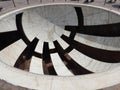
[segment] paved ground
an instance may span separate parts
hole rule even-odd
[[[0,1],[0,7],[4,7],[3,8],[1,11],[1,13],[6,13],[4,12],[9,11],[17,8],[22,7],[29,5],[36,4],[41,3],[39,4],[46,3],[53,3],[56,2],[54,3],[66,2],[64,3],[70,2],[79,3],[83,3],[84,1],[85,0],[74,1],[76,0],[69,1],[71,0],[29,0],[29,2],[26,1],[28,0],[14,0],[15,4],[10,0],[8,1]],[[92,3],[88,3],[91,5],[95,5],[108,8],[112,10],[119,11],[120,11],[119,7],[120,3],[120,1],[118,0],[117,1],[116,3],[108,4],[106,3],[105,5],[104,0],[94,0],[96,1]],[[0,81],[0,90],[28,90],[28,89],[16,86],[9,84],[8,83],[1,80]],[[104,89],[102,90],[120,90],[120,85],[116,85],[116,86]]]

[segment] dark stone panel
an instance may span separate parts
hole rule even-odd
[[[74,7],[77,15],[78,21],[78,26],[79,26],[83,27],[84,23],[84,18],[81,7]],[[72,39],[74,39],[74,38],[76,34],[76,30],[72,30],[70,36],[68,36]],[[67,28],[66,27],[68,26],[65,26],[65,31]]]
[[[88,74],[92,73],[92,72],[86,69],[78,64],[66,53],[58,42],[59,41],[54,41],[54,43],[56,50],[58,53],[61,59],[66,66],[70,71],[73,71],[71,72],[75,75],[79,75]]]
[[[73,32],[74,31],[76,31],[76,33],[84,34],[97,36],[110,37],[119,37],[120,35],[120,23],[115,23],[113,24],[109,24],[101,25],[97,25],[85,26],[81,27],[83,26],[65,26],[65,30]]]
[[[0,50],[1,50],[13,43],[20,39],[20,33],[17,31],[11,31],[9,32],[4,32],[0,33]]]
[[[70,46],[66,48],[65,51],[66,52],[68,53],[74,49]]]
[[[69,38],[70,36],[70,39],[74,39],[75,35],[76,35],[76,31],[74,30],[75,31],[71,31]]]
[[[54,75],[58,75],[57,74],[53,66],[50,55],[48,42],[44,42],[43,47],[43,55],[42,53],[43,63],[44,63],[43,68],[44,74]]]
[[[52,62],[51,61],[51,59],[49,51],[49,47],[47,42],[44,42],[43,47],[43,59],[45,62],[46,63]]]
[[[38,53],[39,52],[34,52],[34,54],[33,54],[35,57],[42,58],[42,54]]]
[[[42,61],[43,70],[44,74],[49,75],[48,68],[45,62],[46,61]]]
[[[55,53],[56,53],[55,47],[54,49],[51,49],[49,50],[50,54]]]
[[[70,38],[64,35],[62,35],[61,38],[65,41],[72,47],[85,55],[89,57],[103,62],[112,63],[119,63],[120,61],[120,51],[114,51],[101,49],[95,48],[81,43],[74,40],[68,39]]]
[[[33,56],[34,52],[34,51],[39,40],[36,38],[25,48],[25,49],[19,57],[16,62],[14,66],[14,67],[25,70],[26,68],[29,69],[30,64],[32,56]]]
[[[17,14],[16,17],[16,25],[17,29],[20,33],[20,35],[24,42],[28,45],[30,42],[26,35],[25,36],[24,30],[22,24],[22,19],[23,13],[19,13],[21,14]]]
[[[78,26],[83,26],[84,24],[84,18],[83,13],[81,7],[74,7],[77,15],[78,21]]]

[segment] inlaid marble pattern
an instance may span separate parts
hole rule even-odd
[[[100,56],[97,60],[95,55],[94,57],[89,53],[83,53],[77,46],[81,44],[79,43],[83,43],[83,45],[87,45],[94,48],[102,50],[107,50],[107,52],[111,52],[112,51],[116,53],[115,55],[119,55],[119,34],[113,36],[111,35],[105,36],[106,34],[103,36],[98,36],[98,34],[92,34],[88,35],[91,29],[88,28],[88,33],[83,31],[81,32],[83,33],[79,32],[85,28],[89,27],[97,30],[97,26],[102,28],[106,28],[108,34],[109,32],[108,27],[103,25],[111,25],[112,28],[116,30],[115,34],[119,28],[119,21],[120,23],[119,15],[100,9],[90,7],[90,8],[84,6],[64,5],[50,5],[46,6],[31,8],[27,10],[20,11],[20,13],[12,14],[7,17],[0,20],[0,28],[2,28],[0,31],[0,35],[1,39],[0,43],[2,43],[2,38],[7,36],[4,36],[8,34],[2,34],[6,32],[6,33],[14,31],[18,34],[19,38],[15,40],[11,40],[11,42],[3,44],[3,48],[1,48],[0,57],[1,61],[11,66],[15,66],[17,68],[21,69],[26,70],[29,72],[40,74],[44,74],[66,76],[80,75],[80,71],[87,74],[107,71],[119,66],[119,60],[113,61],[109,61],[99,60]],[[64,37],[63,38],[64,35],[68,37],[69,41],[69,44]],[[33,45],[35,44],[34,40],[35,38],[38,39],[38,40],[35,46]],[[76,43],[74,46],[74,41],[78,41],[78,45]],[[29,50],[32,46],[34,46],[34,49]],[[119,59],[118,56],[114,56],[114,58]],[[112,24],[116,25],[116,27],[112,26]],[[107,33],[105,32],[99,32],[102,33]],[[88,51],[92,53],[94,52]],[[110,17],[112,18],[107,18]],[[15,37],[14,33],[13,34]],[[82,46],[85,47],[87,46]],[[88,48],[83,48],[86,49]]]
[[[120,46],[119,42],[120,40],[119,35],[120,37],[119,30],[119,24],[120,20],[119,15],[102,9],[88,6],[70,5],[47,5],[49,6],[44,6],[32,8],[19,11],[21,12],[14,13],[5,17],[0,20],[0,43],[1,47],[0,56],[0,69],[1,71],[0,78],[13,84],[31,88],[31,89],[44,90],[72,90],[70,89],[80,90],[82,87],[82,90],[87,90],[100,89],[101,87],[105,87],[105,85],[111,85],[113,76],[115,80],[114,82],[117,83],[119,82],[119,74],[118,70],[120,70],[119,65],[119,60]],[[104,57],[112,57],[108,59],[111,61],[95,59],[97,55],[92,51],[99,50],[103,51],[107,51],[107,53],[114,52],[112,56],[107,55]],[[15,0],[19,6],[24,0],[19,1]],[[95,48],[93,49],[89,51],[88,47],[86,45],[90,47]],[[30,0],[29,4],[32,4],[33,0]],[[83,44],[82,48],[77,48],[82,44]],[[102,54],[97,56],[104,58]],[[67,41],[63,36],[67,37],[68,39]],[[99,31],[100,29],[100,33],[94,31]],[[50,2],[53,0],[49,0]],[[15,65],[17,62],[17,66]],[[78,42],[76,43],[73,42]]]

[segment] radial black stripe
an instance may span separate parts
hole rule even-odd
[[[63,48],[61,47],[60,44],[58,43],[58,41],[54,41],[54,45],[55,45],[56,50],[58,53],[62,61],[68,63],[66,65],[68,69],[71,70],[73,72],[73,74],[75,74],[75,75],[89,74],[92,73],[92,72],[84,68],[78,64],[72,58],[70,58],[70,56],[63,50]],[[69,57],[67,58],[67,57]],[[68,59],[69,58],[69,59]]]
[[[50,55],[48,42],[44,42],[43,47],[43,58],[42,56],[43,60],[43,68],[44,74],[54,75],[58,75],[57,74],[53,66],[53,63],[52,63]]]
[[[73,32],[74,31],[76,31],[76,33],[84,34],[97,36],[112,37],[119,37],[120,35],[120,23],[114,23],[114,24],[100,25],[85,26],[81,27],[82,26],[67,26],[66,25],[65,30]]]
[[[24,42],[28,45],[30,42],[28,38],[26,36],[24,32],[24,30],[22,24],[22,19],[23,13],[20,13],[16,15],[16,25],[17,29],[20,33],[20,35]]]
[[[39,53],[34,51],[34,54],[33,54],[35,57],[42,58],[42,54]]]
[[[75,9],[78,21],[78,26],[79,26],[83,27],[84,25],[84,18],[82,10],[80,7],[74,7],[74,9]],[[69,37],[71,38],[69,39],[74,39],[74,38],[76,34],[76,30],[72,30]],[[73,49],[69,46],[70,47],[66,48],[66,50],[64,51],[69,52]],[[65,30],[66,30],[68,26],[65,26]]]
[[[11,44],[15,42],[20,39],[20,33],[17,31],[11,31],[9,32],[4,32],[0,33],[0,50],[4,49],[5,48]]]
[[[84,17],[82,11],[83,10],[79,7],[74,7],[75,9],[78,21],[78,26],[79,26],[83,27],[84,23]],[[75,35],[76,35],[76,31],[74,30],[72,30],[69,37],[72,39],[74,39]],[[66,30],[66,25],[65,28]]]
[[[100,61],[110,63],[119,63],[120,61],[120,51],[113,51],[101,49],[95,48],[81,43],[74,40],[68,39],[70,38],[64,35],[62,35],[61,38],[65,41],[73,48],[86,55],[87,56]]]
[[[38,39],[36,37],[25,49],[21,54],[17,60],[14,66],[15,67],[21,69],[26,69],[26,67],[29,68],[30,66],[25,65],[27,61],[30,61],[34,53],[35,48],[38,42]]]
[[[74,7],[77,15],[78,22],[78,26],[83,26],[84,24],[84,17],[81,7]]]

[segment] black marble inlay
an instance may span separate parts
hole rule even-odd
[[[52,63],[50,54],[49,49],[48,42],[44,42],[43,47],[43,55],[42,56],[44,64],[43,68],[44,74],[54,75],[58,75],[57,74],[54,68]],[[47,72],[46,70],[47,68]]]
[[[74,40],[68,39],[70,38],[64,35],[62,35],[61,38],[65,41],[73,48],[84,54],[89,57],[103,62],[112,63],[119,63],[120,61],[120,51],[114,51],[108,50],[100,49],[86,45],[81,43]]]
[[[84,26],[83,27],[79,26],[65,26],[65,30],[73,32],[74,31],[76,31],[76,33],[84,34],[97,36],[112,37],[116,37],[120,36],[120,23],[115,23],[113,24],[99,25]]]
[[[84,17],[82,11],[83,10],[79,7],[74,7],[77,15],[78,22],[78,26],[79,26],[83,27],[84,23]],[[72,30],[69,37],[72,39],[74,39],[74,38],[76,34],[76,30]],[[66,30],[66,25],[65,28]]]
[[[78,26],[83,26],[84,24],[84,17],[81,7],[74,7],[77,15],[78,21]]]
[[[17,68],[24,69],[23,67],[21,68],[22,64],[23,66],[25,62],[31,59],[34,53],[34,51],[39,40],[36,38],[25,48],[25,49],[19,57],[16,62],[14,66],[15,67]]]
[[[42,54],[38,53],[39,52],[34,52],[34,54],[33,54],[35,57],[42,58]]]
[[[92,73],[92,72],[84,68],[78,64],[66,53],[58,42],[59,41],[54,41],[54,43],[56,50],[58,53],[60,57],[63,62],[66,62],[66,67],[71,71],[72,71],[73,74],[77,75],[88,74]],[[69,59],[68,60],[68,58],[69,58]]]
[[[22,19],[23,13],[20,13],[16,15],[16,25],[17,29],[20,33],[20,35],[24,42],[28,45],[30,42],[26,35],[25,36],[24,30],[22,24]]]
[[[0,33],[0,50],[1,50],[13,43],[20,39],[20,33],[17,31],[11,31],[9,32],[4,32]]]

